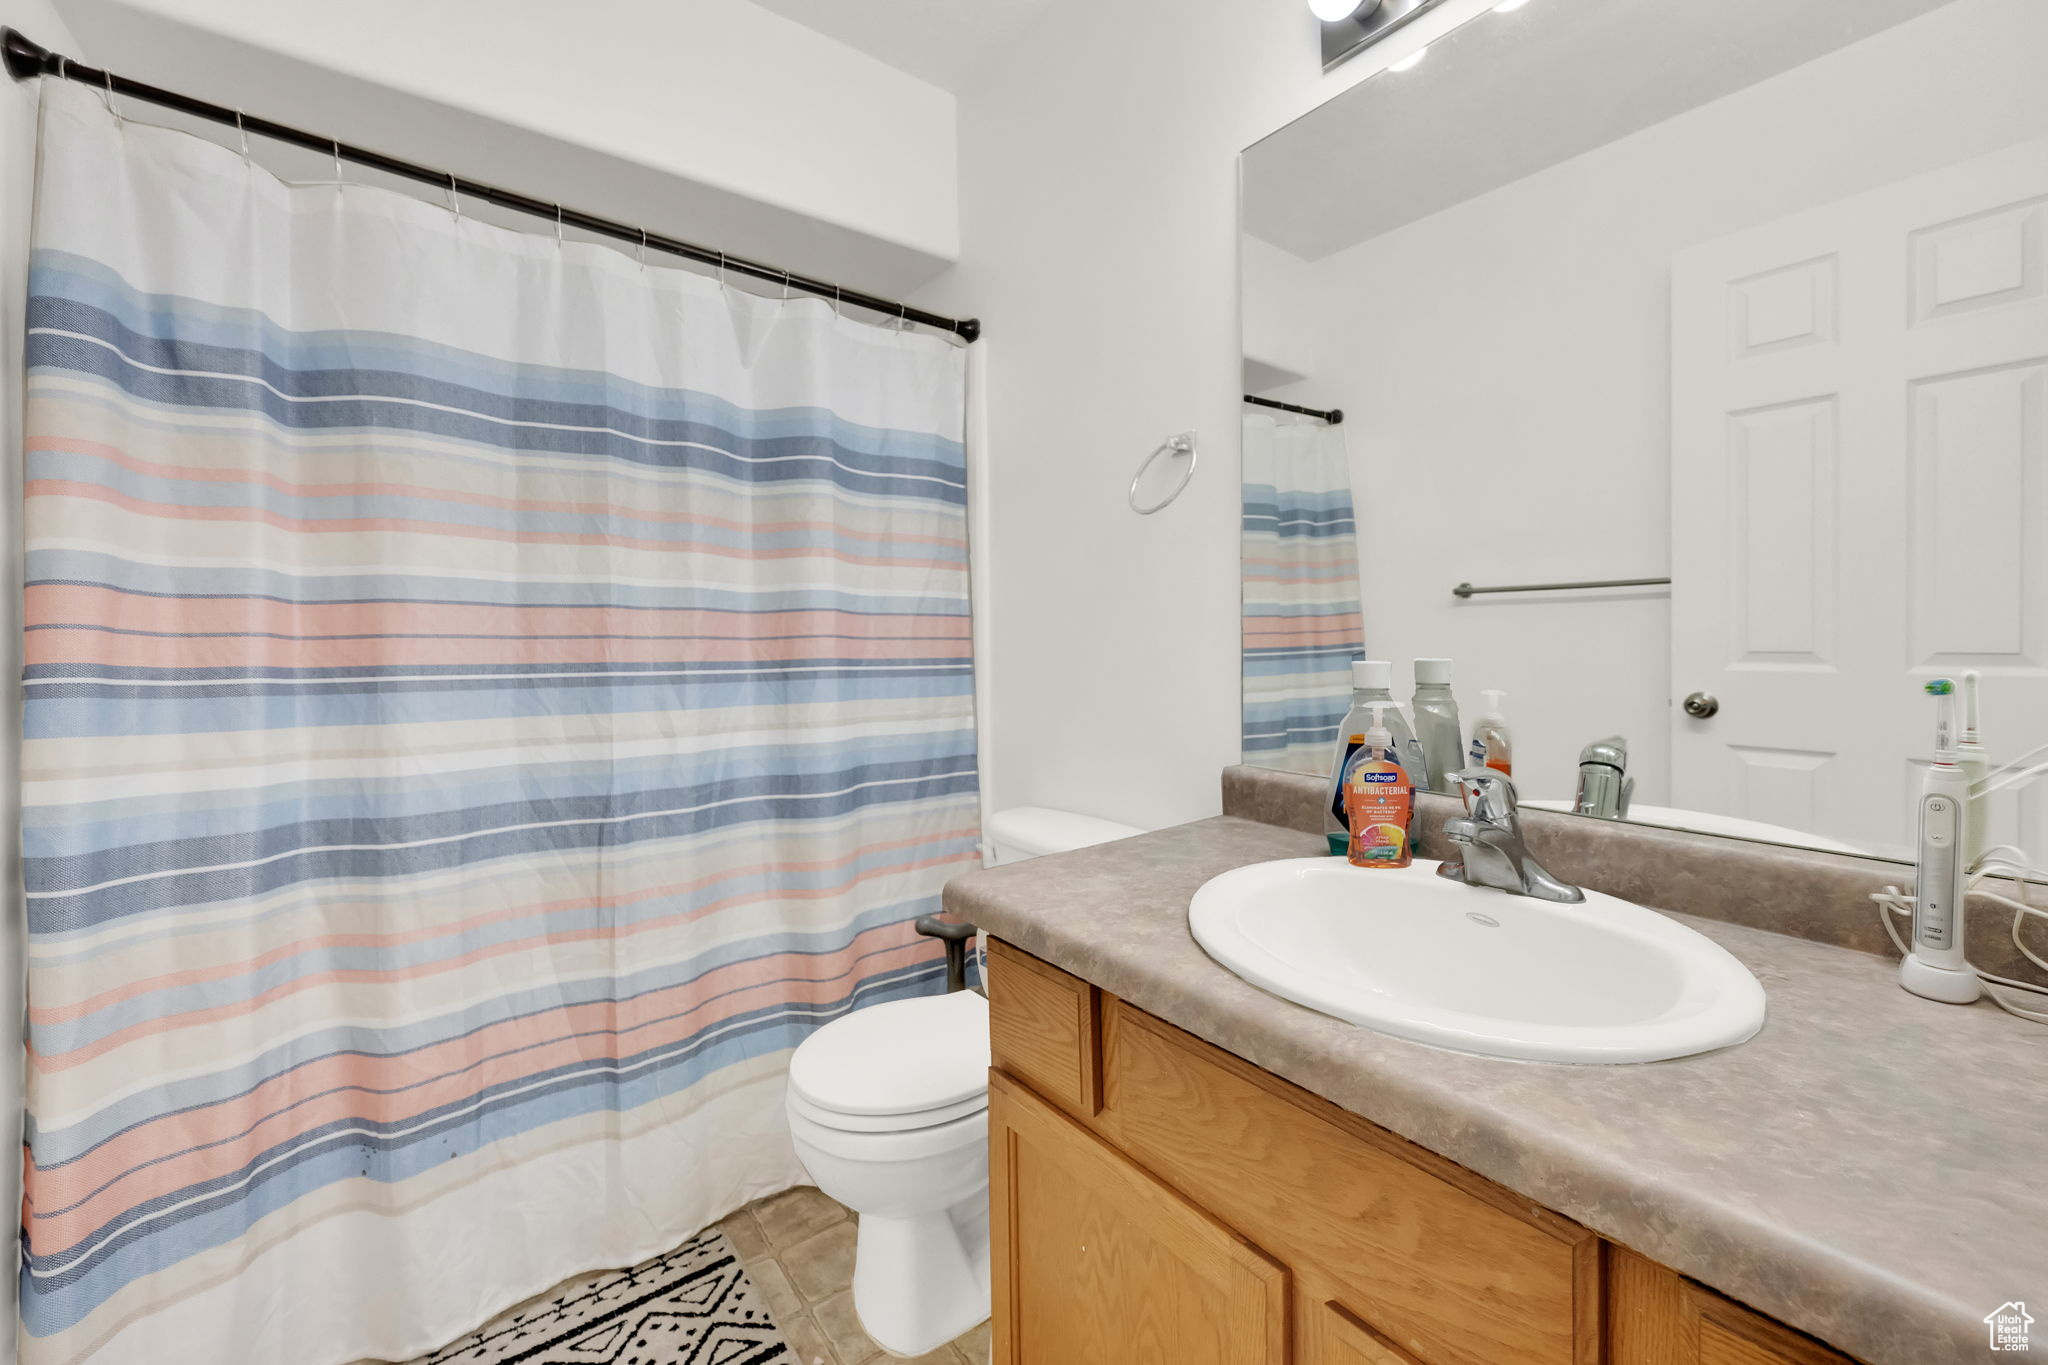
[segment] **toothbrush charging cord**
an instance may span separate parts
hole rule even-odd
[[[2048,961],[2031,950],[2021,936],[2022,925],[2030,915],[2048,921],[2048,910],[1981,889],[1979,883],[2002,875],[2018,883],[2022,876],[2040,872],[2026,863],[1991,858],[1991,854],[2010,851],[2025,859],[2021,851],[2008,845],[1989,850],[1966,882],[1966,891],[2015,911],[2010,933],[2015,947],[2027,961],[2048,972]],[[1972,970],[1986,986],[1986,995],[2004,1011],[2031,1022],[2048,1024],[2048,988],[1985,972],[1972,966]],[[1889,885],[1869,897],[1880,907],[1880,919],[1890,940],[1903,956],[1911,952],[1892,920],[1893,913],[1911,917],[1915,902],[1896,887]],[[2007,997],[2006,991],[2023,993],[2024,1004]]]
[[[1989,775],[1972,788],[1970,793],[1971,799],[1978,800],[2004,789],[2026,784],[2048,772],[2048,760],[2016,771],[2016,764],[2010,764]]]

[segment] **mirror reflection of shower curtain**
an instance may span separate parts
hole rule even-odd
[[[1243,578],[1243,760],[1248,764],[1320,773],[1327,772],[1350,694],[1349,663],[1363,654],[1360,588],[1348,460],[1341,429],[1319,423],[1281,421],[1262,414],[1247,414],[1243,422],[1242,574]]]
[[[867,1003],[943,989],[940,950],[911,929],[951,875],[979,864],[967,563],[962,351],[945,339],[842,320],[827,301],[762,298],[597,245],[507,231],[365,185],[290,187],[211,142],[111,115],[93,90],[48,82],[28,319],[25,738],[21,761],[30,1040],[21,1360],[33,1365],[302,1365],[412,1358],[577,1272],[639,1263],[750,1200],[802,1181],[783,1114],[787,1054],[819,1025]]]

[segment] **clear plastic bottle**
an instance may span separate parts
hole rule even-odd
[[[1511,740],[1502,708],[1505,691],[1488,688],[1480,693],[1486,700],[1486,708],[1473,728],[1469,753],[1470,766],[1474,768],[1489,768],[1512,776]]]
[[[1418,791],[1427,788],[1429,771],[1419,742],[1391,692],[1392,663],[1378,660],[1363,660],[1351,664],[1353,695],[1351,707],[1341,723],[1325,803],[1325,826],[1331,854],[1340,857],[1348,851],[1350,830],[1341,785],[1347,762],[1363,746],[1372,721],[1372,707],[1375,702],[1385,703],[1384,723],[1391,737],[1391,745]]]
[[[1447,658],[1419,658],[1414,661],[1416,687],[1412,704],[1414,729],[1421,746],[1429,789],[1448,796],[1457,794],[1451,774],[1459,770],[1463,753],[1463,736],[1456,702],[1449,685],[1452,661]]]

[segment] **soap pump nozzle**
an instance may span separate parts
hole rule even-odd
[[[1365,748],[1375,756],[1386,754],[1392,750],[1393,740],[1391,732],[1384,724],[1384,713],[1392,703],[1374,702],[1369,705],[1372,712],[1372,723],[1365,737]]]

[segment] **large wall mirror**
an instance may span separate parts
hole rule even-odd
[[[1710,5],[1611,0],[1526,0],[1457,29],[1408,69],[1383,72],[1246,151],[1241,170],[1245,395],[1244,466],[1245,760],[1327,773],[1356,657],[1391,661],[1395,696],[1408,700],[1415,658],[1447,658],[1466,733],[1499,689],[1524,803],[1593,808],[1603,815],[1822,848],[1910,857],[1914,795],[1936,741],[1929,682],[1975,673],[1992,766],[2048,740],[2048,5],[2039,0],[1731,0]],[[2048,847],[2048,782],[1987,798],[1991,841]]]

